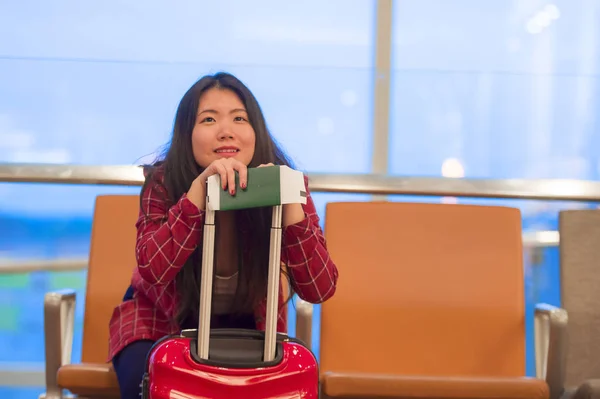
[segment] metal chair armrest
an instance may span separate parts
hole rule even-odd
[[[546,381],[550,390],[550,399],[559,399],[563,394],[565,387],[566,365],[568,346],[568,333],[567,329],[568,323],[568,314],[566,310],[552,305],[542,303],[536,305],[534,320],[535,336],[536,376]]]
[[[63,397],[62,390],[58,385],[57,378],[58,369],[62,366],[71,363],[74,329],[74,318],[76,299],[76,292],[70,289],[60,290],[61,291],[50,292],[45,295],[44,302],[44,325],[45,355],[46,369],[45,373],[46,383],[46,392],[42,396],[48,399],[58,399]]]

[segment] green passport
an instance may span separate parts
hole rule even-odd
[[[231,195],[228,190],[222,190],[220,175],[214,175],[208,178],[207,187],[207,208],[214,211],[222,211],[264,207],[295,203],[306,204],[306,190],[303,173],[292,169],[286,166],[268,166],[266,167],[248,169],[248,180],[246,189],[242,189],[239,184],[239,176],[236,171],[236,185],[235,194]]]

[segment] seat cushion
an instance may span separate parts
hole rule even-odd
[[[89,397],[118,398],[120,397],[118,381],[115,373],[112,364],[102,363],[84,363],[80,364],[71,364],[60,367],[57,375],[58,385],[74,394]]]
[[[488,398],[523,399],[549,399],[549,389],[545,381],[533,378],[501,378],[437,377],[403,376],[343,373],[329,373],[322,375],[322,390],[328,397],[351,398],[397,398],[482,399]]]

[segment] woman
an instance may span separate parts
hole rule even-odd
[[[244,84],[230,74],[220,73],[201,78],[184,95],[177,110],[171,143],[162,159],[145,169],[146,180],[141,192],[141,207],[137,227],[136,255],[138,263],[123,302],[114,310],[110,323],[109,358],[113,362],[123,399],[138,398],[147,354],[154,342],[164,336],[177,333],[182,329],[197,327],[206,179],[210,176],[219,173],[224,189],[235,195],[235,172],[239,172],[240,186],[244,188],[247,181],[247,167],[259,167],[273,164],[291,166],[289,161],[268,132],[262,111],[254,96]],[[269,249],[270,209],[258,209],[216,213],[215,275],[212,328],[226,327],[264,330]],[[322,303],[334,294],[338,276],[337,268],[330,258],[312,199],[308,193],[307,203],[283,205],[282,257],[292,289],[303,299],[312,303]],[[287,329],[285,306],[280,286],[277,330],[284,333]]]

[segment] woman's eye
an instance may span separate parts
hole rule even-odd
[[[234,120],[237,121],[245,121],[247,120],[243,117],[239,116],[237,117],[235,117]]]
[[[215,121],[214,118],[210,117],[208,117],[204,118],[201,122],[201,123],[208,122],[213,122]]]

